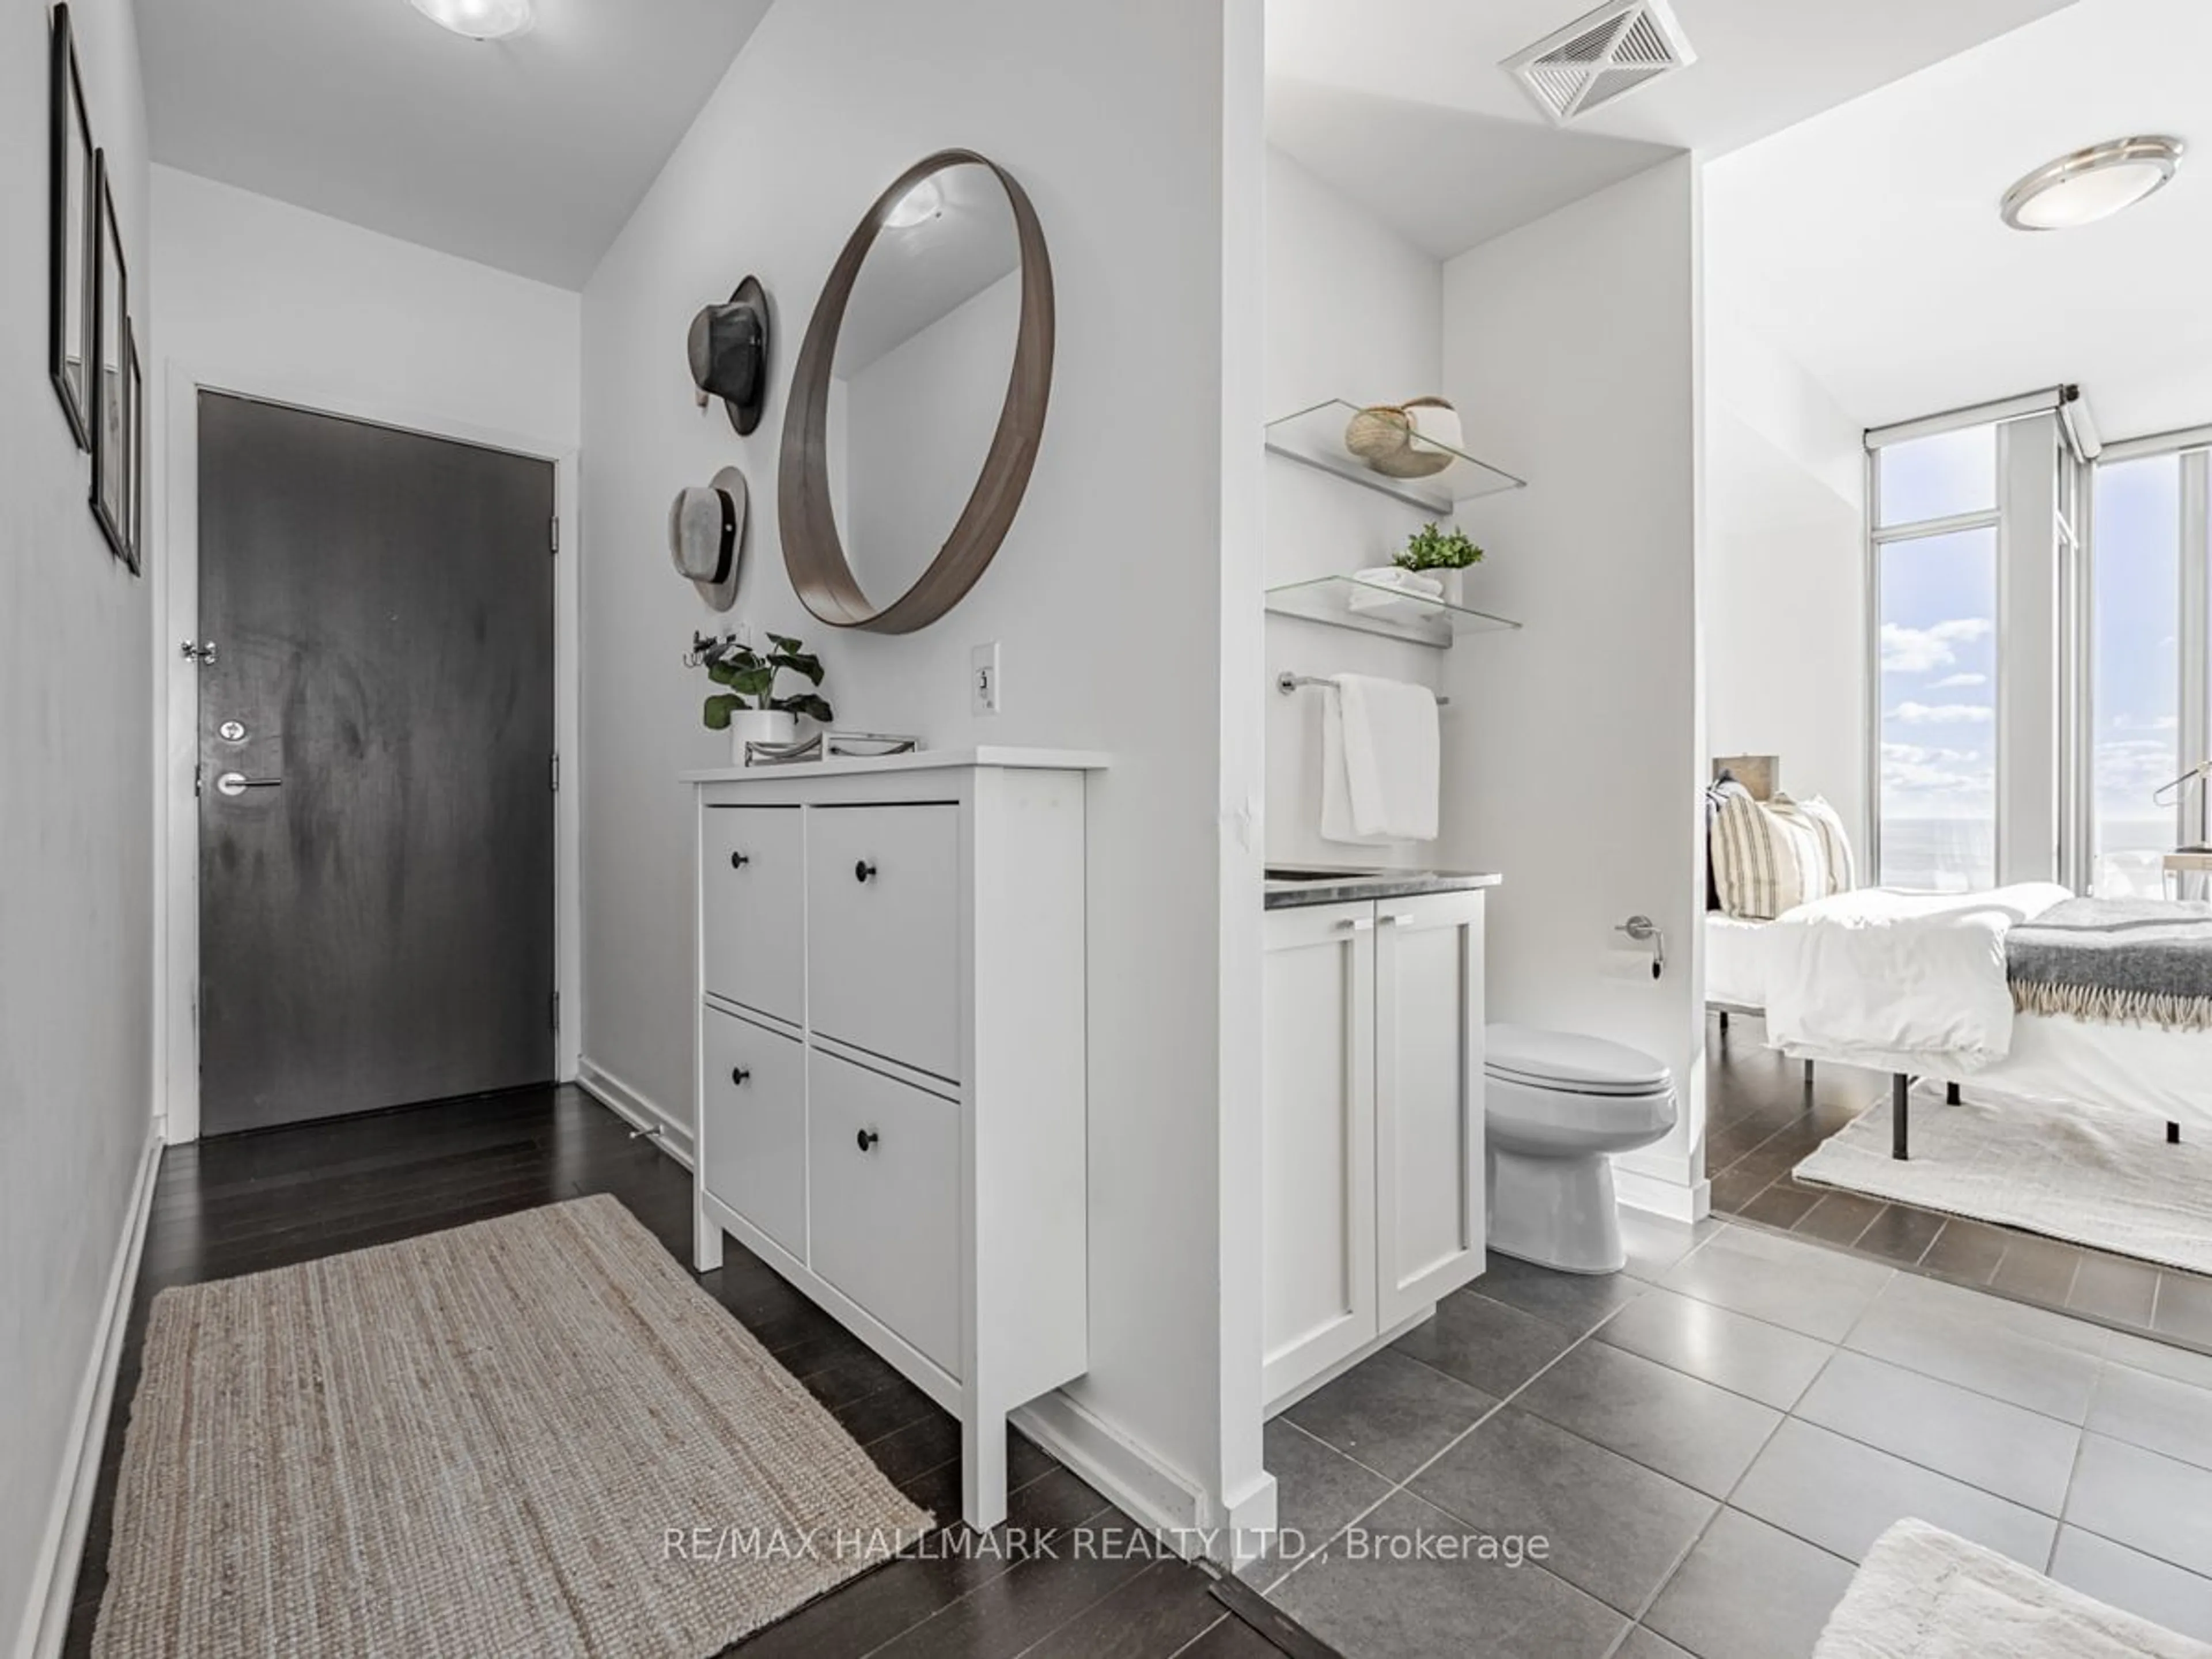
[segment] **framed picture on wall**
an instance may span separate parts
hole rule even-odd
[[[126,430],[129,460],[125,471],[127,508],[125,521],[126,559],[134,576],[143,572],[145,547],[144,535],[147,514],[146,489],[148,462],[146,446],[147,421],[143,371],[134,324],[125,320],[126,365],[124,384],[126,404]]]
[[[129,459],[126,358],[127,276],[104,151],[94,151],[94,312],[91,343],[92,386],[88,412],[92,429],[92,508],[116,556],[128,558],[126,479]]]
[[[70,426],[81,448],[91,447],[89,365],[93,308],[90,265],[94,155],[68,7],[57,4],[52,12],[50,207],[49,372]]]

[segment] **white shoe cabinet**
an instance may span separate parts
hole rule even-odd
[[[696,1267],[715,1271],[729,1235],[758,1255],[962,1421],[964,1519],[981,1529],[1005,1518],[1006,1413],[1086,1370],[1085,792],[1101,757],[1052,751],[981,750],[691,775],[697,804]]]

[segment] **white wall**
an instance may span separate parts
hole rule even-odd
[[[1279,151],[1267,155],[1266,408],[1270,419],[1335,398],[1358,404],[1396,403],[1439,391],[1443,356],[1443,266]],[[1319,836],[1322,699],[1334,694],[1310,690],[1283,698],[1271,690],[1277,674],[1362,672],[1437,685],[1441,654],[1433,648],[1273,615],[1267,618],[1267,860],[1272,864],[1327,863],[1413,867],[1438,862],[1435,846],[1379,848],[1328,842]],[[1273,456],[1267,460],[1267,581],[1272,585],[1386,563],[1424,520],[1416,510]]]
[[[1808,372],[1771,343],[1738,298],[1723,299],[1724,248],[1709,243],[1705,324],[1708,567],[1703,592],[1709,744],[1712,755],[1778,754],[1783,787],[1796,796],[1824,795],[1841,814],[1857,848],[1867,845],[1867,641],[1863,506],[1864,452],[1860,425]]]
[[[197,386],[242,392],[349,416],[568,459],[561,487],[570,497],[580,431],[580,296],[191,174],[158,166],[152,169],[151,241],[163,276],[154,311],[158,346],[148,366],[149,395],[155,398],[154,511],[166,528],[168,556],[155,571],[155,601],[172,641],[197,635]],[[172,1140],[198,1133],[198,1036],[188,1013],[198,970],[194,894],[163,883],[161,945],[169,987],[157,1027]],[[197,748],[194,672],[171,647],[161,656],[167,698],[163,837],[171,871],[194,867],[196,823],[191,791]],[[564,986],[580,975],[574,788],[559,804],[563,902],[557,929]],[[570,534],[568,561],[556,572],[556,678],[571,684],[578,538]],[[556,705],[562,747],[574,753],[574,696]],[[574,1020],[562,1040],[562,1072],[573,1070]]]
[[[1446,659],[1445,682],[1457,710],[1446,729],[1445,843],[1457,860],[1504,873],[1490,915],[1492,1018],[1598,1033],[1638,1046],[1673,1066],[1683,1088],[1683,1122],[1661,1146],[1623,1160],[1625,1197],[1684,1215],[1704,1206],[1700,953],[1702,744],[1698,634],[1698,377],[1696,172],[1680,156],[1450,261],[1445,271],[1445,382],[1474,451],[1529,481],[1528,488],[1467,504],[1460,522],[1491,556],[1469,578],[1469,599],[1524,623],[1524,631],[1464,638]],[[1655,984],[1646,955],[1611,930],[1639,911],[1665,929],[1672,966]]]
[[[0,222],[9,226],[0,270],[0,1650],[27,1652],[42,1610],[74,1426],[82,1411],[100,1316],[151,1128],[152,621],[149,587],[113,559],[87,507],[89,472],[47,377],[48,8],[16,3],[0,15]],[[133,13],[128,0],[77,0],[71,9],[94,142],[106,149],[143,355],[158,340],[145,305],[160,280],[148,246],[145,123]]]
[[[298,388],[301,397],[388,407],[395,424],[411,417],[576,444],[580,423],[580,296],[186,173],[154,167],[152,236],[164,276],[158,302],[163,356],[188,370]]]
[[[1101,748],[1116,761],[1092,787],[1089,859],[1091,1369],[1075,1395],[1218,1506],[1272,1492],[1259,1473],[1257,1332],[1224,1336],[1224,1308],[1256,1302],[1256,1247],[1224,1238],[1224,1217],[1242,1213],[1257,1098],[1257,1028],[1243,1000],[1257,972],[1258,851],[1241,832],[1257,815],[1259,769],[1257,672],[1223,683],[1243,632],[1258,668],[1257,605],[1224,611],[1224,590],[1255,592],[1257,539],[1238,522],[1240,491],[1258,492],[1257,432],[1232,454],[1224,442],[1224,356],[1255,323],[1247,289],[1227,307],[1224,194],[1238,136],[1224,111],[1224,71],[1258,76],[1257,4],[1138,0],[1109,8],[1038,7],[1027,0],[809,0],[773,8],[585,290],[586,594],[586,1069],[684,1125],[690,1116],[692,835],[682,769],[726,762],[726,741],[698,724],[704,678],[678,660],[693,630],[713,619],[666,564],[662,526],[672,492],[734,459],[750,477],[754,514],[737,620],[799,635],[822,653],[841,723],[923,734],[936,747],[982,741]],[[950,618],[905,638],[839,633],[806,617],[784,575],[776,535],[775,468],[792,366],[815,295],[849,232],[883,187],[923,154],[957,143],[1008,167],[1031,194],[1050,245],[1058,295],[1058,355],[1050,412],[1027,501],[989,573]],[[682,345],[690,315],[750,270],[761,276],[775,308],[774,384],[760,431],[738,440],[720,411],[694,409]],[[969,647],[994,639],[1003,643],[1004,714],[972,718],[966,688]],[[1083,112],[1119,108],[1143,118],[1102,122]],[[1224,950],[1225,934],[1255,940],[1249,955]]]

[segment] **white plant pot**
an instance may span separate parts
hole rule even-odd
[[[1441,598],[1448,605],[1461,606],[1463,601],[1465,568],[1443,568],[1426,573],[1442,582]]]
[[[732,765],[744,766],[746,763],[746,744],[787,744],[795,740],[798,734],[798,715],[787,711],[763,710],[739,710],[732,712],[729,730]]]

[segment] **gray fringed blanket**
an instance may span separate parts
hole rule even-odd
[[[2075,899],[2059,904],[2033,921],[2012,927],[2006,935],[2008,975],[2014,1006],[2019,1012],[2118,1024],[2151,1024],[2170,1030],[2212,1030],[2212,902]]]

